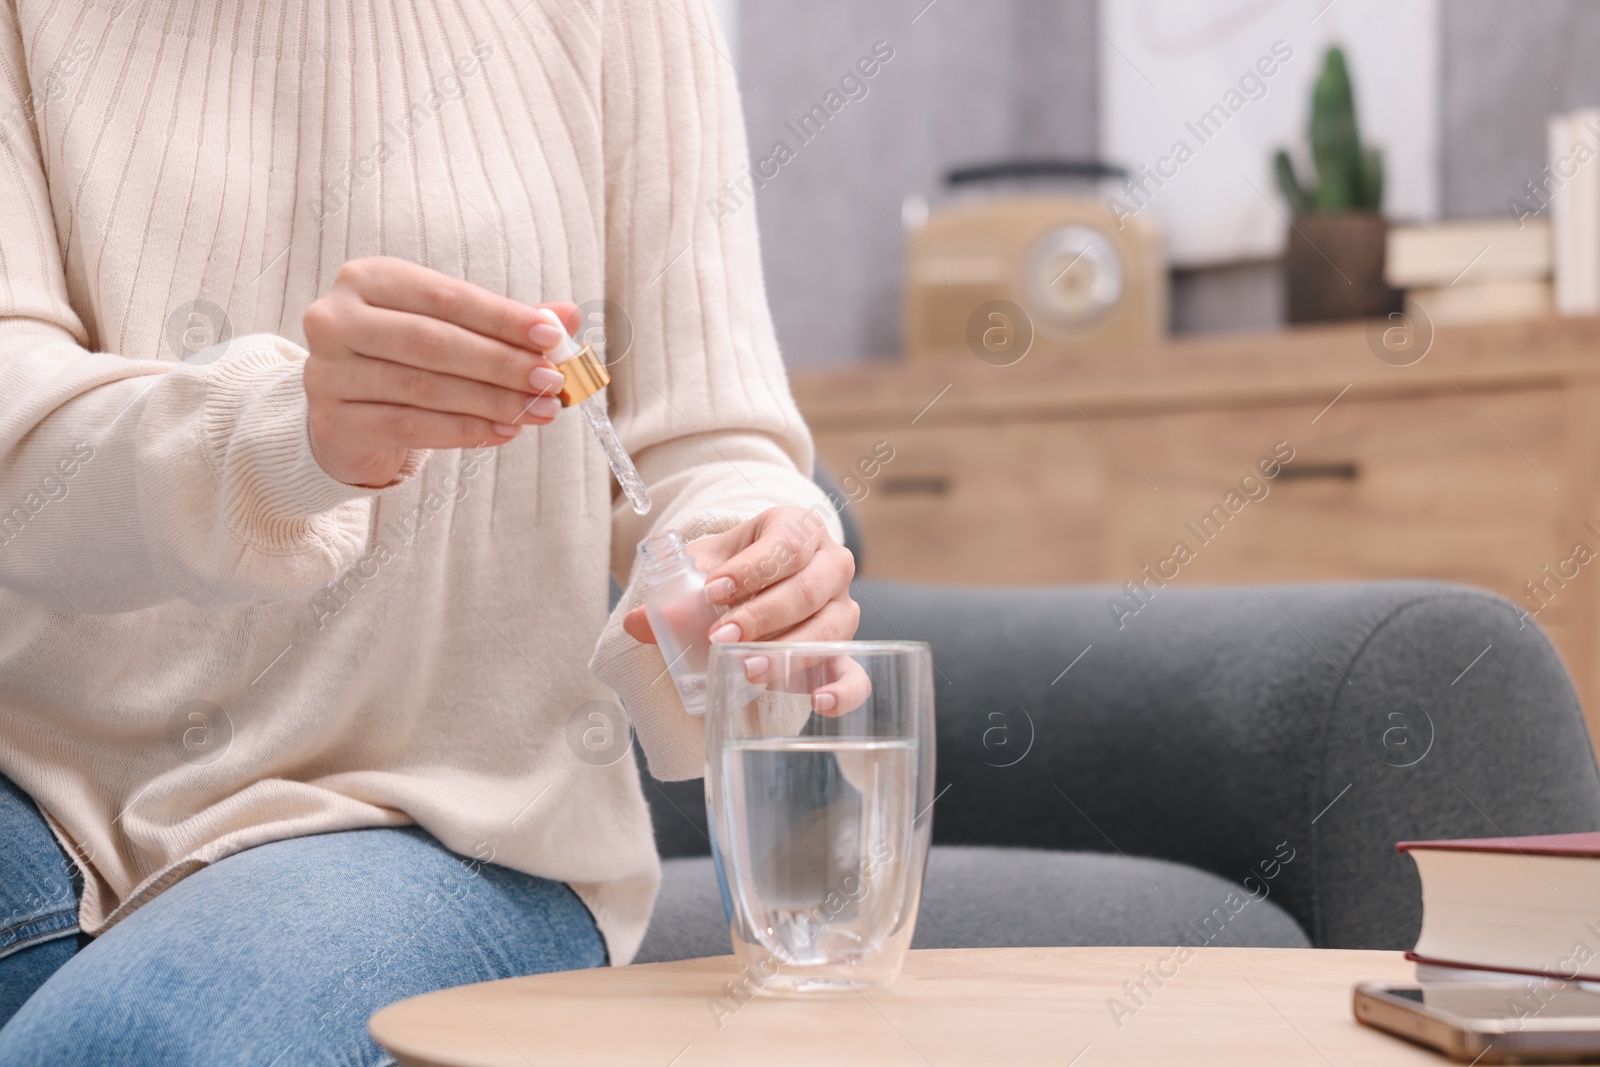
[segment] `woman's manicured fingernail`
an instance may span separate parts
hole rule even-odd
[[[563,333],[555,326],[542,322],[531,327],[528,334],[530,342],[536,347],[547,350],[555,347],[560,344],[563,338]]]
[[[547,367],[535,367],[529,374],[528,380],[531,387],[536,393],[557,393],[565,386],[565,377],[560,371]]]
[[[709,640],[713,643],[728,643],[737,642],[741,639],[742,631],[736,623],[726,623],[710,633]]]
[[[819,713],[826,713],[831,711],[837,706],[837,698],[832,693],[820,692],[813,694],[812,705],[814,710]]]
[[[560,402],[558,398],[546,395],[538,397],[531,401],[528,406],[528,413],[535,418],[544,419],[552,419],[560,412]]]
[[[506,437],[514,437],[521,433],[521,426],[497,423],[493,423],[492,428],[498,435]]]
[[[707,602],[711,604],[719,604],[731,599],[736,588],[735,582],[732,578],[722,577],[709,582],[704,586],[704,595]]]
[[[766,656],[750,656],[744,660],[744,671],[748,680],[752,682],[758,682],[768,669],[770,662]]]

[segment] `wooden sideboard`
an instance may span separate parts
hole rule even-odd
[[[853,500],[864,534],[863,573],[874,577],[962,584],[1058,583],[1123,585],[1170,558],[1178,540],[1195,550],[1174,581],[1181,585],[1426,577],[1467,583],[1496,591],[1536,613],[1573,673],[1596,737],[1600,732],[1600,570],[1600,317],[1437,330],[1424,358],[1406,367],[1383,361],[1376,325],[1315,328],[1086,354],[1036,351],[1012,366],[990,366],[974,358],[795,375],[794,391],[816,437],[820,458]],[[1263,484],[1258,465],[1293,450],[1278,476]]]

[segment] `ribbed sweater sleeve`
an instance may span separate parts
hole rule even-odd
[[[367,539],[372,492],[338,482],[323,471],[310,450],[301,369],[305,351],[284,338],[262,334],[235,338],[215,361],[191,366],[172,351],[101,352],[69,294],[34,113],[54,96],[54,86],[31,84],[14,4],[0,6],[0,115],[0,197],[8,216],[0,249],[0,557],[0,585],[58,610],[109,614],[178,599],[209,608],[271,600],[317,588],[356,559]],[[96,181],[142,174],[151,138],[131,138],[109,145]],[[172,260],[182,227],[153,229],[135,256],[155,265]],[[81,227],[75,236],[120,269],[123,250],[105,247],[106,236]]]
[[[721,531],[776,505],[819,506],[838,538],[837,517],[810,477],[814,446],[789,391],[766,299],[753,202],[730,215],[714,208],[743,173],[748,157],[736,71],[706,0],[607,0],[603,22],[602,113],[606,179],[607,297],[630,317],[632,348],[614,368],[609,400],[613,419],[651,489],[656,509],[641,519],[619,497],[613,516],[612,572],[627,591],[598,643],[591,666],[622,698],[654,776],[669,781],[703,773],[703,721],[685,714],[655,645],[641,645],[621,631],[621,616],[644,595],[632,575],[636,543],[654,529],[677,529],[688,539]]]

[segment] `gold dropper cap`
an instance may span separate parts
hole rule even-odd
[[[558,395],[563,406],[571,406],[593,395],[609,384],[611,379],[604,366],[589,345],[583,345],[575,355],[557,366],[565,378],[565,386]]]
[[[563,407],[570,407],[592,396],[610,384],[611,379],[604,365],[590,345],[579,346],[567,332],[557,315],[548,309],[543,309],[542,314],[547,321],[561,330],[564,339],[565,355],[554,361],[566,380],[558,396]]]

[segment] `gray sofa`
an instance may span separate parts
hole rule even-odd
[[[1114,590],[1089,588],[961,589],[860,581],[861,637],[930,641],[936,668],[938,766],[933,848],[915,947],[1122,944],[1407,948],[1420,926],[1419,886],[1412,862],[1393,850],[1397,840],[1600,829],[1600,780],[1576,697],[1549,641],[1505,601],[1465,587],[1418,582],[1187,589],[1170,584],[1119,628],[1107,603]],[[726,954],[730,941],[710,863],[701,783],[659,783],[644,775],[665,872],[663,889],[639,962]]]

